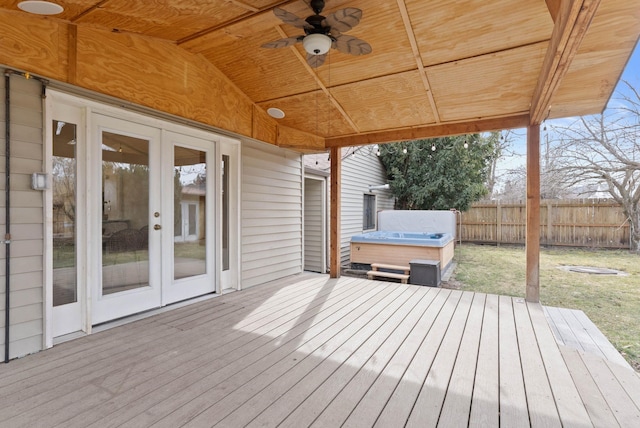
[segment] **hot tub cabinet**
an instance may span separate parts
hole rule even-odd
[[[351,263],[363,264],[384,263],[408,266],[411,260],[418,259],[439,261],[441,270],[444,271],[452,261],[454,253],[454,241],[452,235],[445,233],[426,233],[404,232],[378,231],[352,236],[351,241]]]

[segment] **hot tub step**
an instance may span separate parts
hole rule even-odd
[[[377,271],[380,269],[396,270],[405,272],[403,273],[405,274],[409,274],[410,270],[410,266],[405,266],[389,264],[379,263],[372,263],[371,266],[373,271]]]
[[[401,283],[407,284],[409,279],[410,275],[406,274],[395,273],[375,270],[367,271],[367,277],[371,280],[377,277],[382,277],[389,278],[400,279]]]

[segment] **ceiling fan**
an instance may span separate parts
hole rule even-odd
[[[333,47],[341,52],[354,55],[362,55],[372,53],[372,48],[368,43],[353,36],[342,34],[356,26],[362,17],[362,10],[355,8],[347,8],[339,10],[325,17],[320,15],[325,5],[325,0],[302,0],[312,9],[315,14],[303,19],[280,8],[274,8],[274,14],[285,23],[304,30],[306,35],[284,38],[261,45],[265,48],[280,48],[289,46],[302,42],[307,55],[307,62],[311,67],[316,68],[324,63],[329,49]]]

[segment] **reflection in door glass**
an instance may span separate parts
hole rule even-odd
[[[58,306],[77,302],[76,251],[76,124],[53,120],[53,147],[52,168],[53,214],[53,305]]]
[[[102,131],[102,294],[105,295],[149,285],[148,213],[149,209],[149,144],[147,140]]]
[[[174,151],[174,279],[206,274],[206,182],[207,178],[206,163],[206,152],[175,146]]]

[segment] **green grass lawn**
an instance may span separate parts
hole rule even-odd
[[[623,251],[572,249],[542,249],[540,263],[540,300],[543,305],[583,310],[587,315],[636,369],[640,371],[640,256]],[[523,297],[525,293],[525,250],[520,247],[498,247],[467,244],[458,246],[454,252],[457,265],[452,284],[464,290]],[[595,275],[565,271],[557,268],[564,265],[590,266],[614,269],[626,272],[629,276]]]

